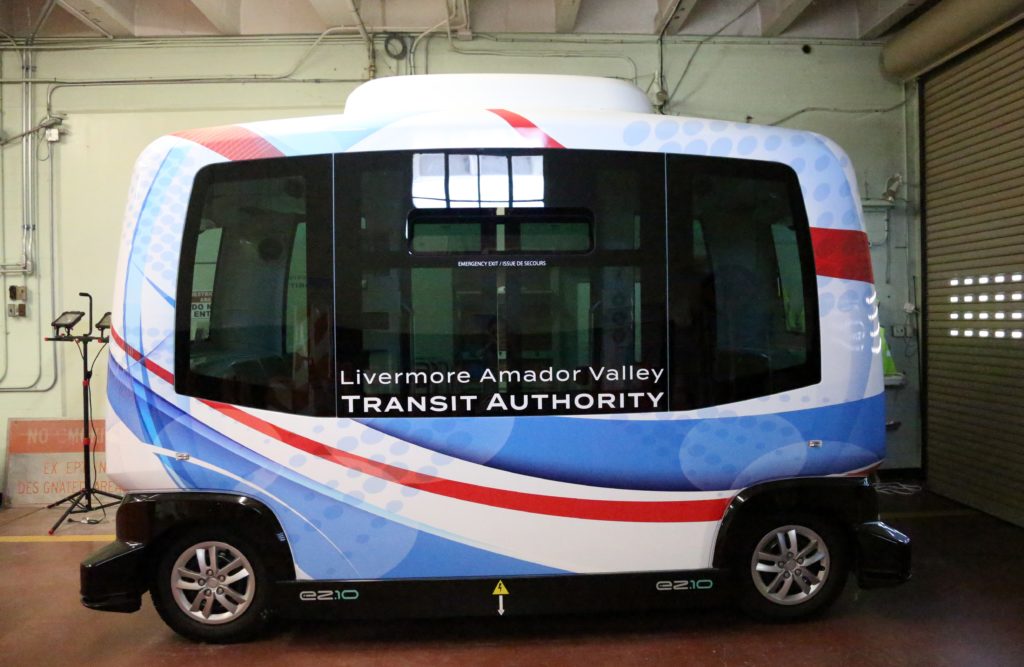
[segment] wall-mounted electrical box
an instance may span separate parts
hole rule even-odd
[[[913,338],[915,334],[913,325],[909,324],[904,325],[893,325],[890,330],[893,338]]]
[[[7,306],[7,315],[10,317],[25,317],[27,313],[26,303],[28,294],[26,286],[10,285],[8,288],[8,294],[10,301],[19,302],[21,303],[9,303]]]

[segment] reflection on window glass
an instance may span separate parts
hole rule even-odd
[[[285,322],[286,341],[285,352],[308,355],[307,287],[308,283],[307,268],[306,223],[301,221],[296,227],[290,255],[290,263],[288,267]]]
[[[543,155],[514,156],[486,154],[438,153],[417,153],[412,156],[413,163],[411,188],[413,205],[417,208],[482,208],[505,207],[535,207],[544,205],[544,188]]]
[[[530,222],[519,224],[519,248],[523,251],[554,252],[584,252],[590,249],[591,243],[591,226],[585,221],[577,222]]]
[[[190,370],[200,375],[262,385],[277,381],[285,382],[292,372],[287,355],[287,341],[294,342],[299,330],[307,330],[306,309],[290,301],[303,298],[305,285],[289,285],[289,266],[295,263],[289,251],[294,247],[296,232],[305,215],[304,186],[300,177],[280,177],[246,181],[231,181],[215,184],[207,190],[203,213],[205,222],[216,227],[201,233],[201,239],[218,230],[221,240],[210,264],[197,264],[194,270],[193,287],[212,266],[216,276],[211,289],[207,335],[199,340],[193,339],[190,352]]]
[[[216,227],[200,231],[197,241],[191,296],[191,310],[189,340],[200,341],[209,339],[210,313],[214,282],[216,274],[216,261],[219,253],[222,229]]]
[[[705,266],[708,258],[708,252],[704,237],[703,227],[698,219],[694,219],[692,227],[692,257],[695,262]]]
[[[476,253],[483,251],[482,240],[482,223],[470,220],[464,221],[445,222],[440,220],[410,220],[411,238],[411,248],[414,253],[436,253],[443,254]]]
[[[785,313],[785,324],[787,332],[803,334],[806,330],[806,326],[801,268],[796,233],[791,220],[786,220],[771,224],[771,229],[778,269],[779,296],[782,300]]]
[[[541,155],[450,154],[444,157],[447,182],[440,175],[438,154],[378,153],[371,164],[362,154],[336,155],[338,262],[339,371],[343,374],[338,406],[342,415],[381,415],[517,414],[648,411],[666,406],[664,356],[664,229],[663,158],[657,155],[596,152],[546,151]],[[376,219],[382,204],[362,184],[364,169],[373,169],[376,192],[388,191],[414,209],[391,218],[391,227],[407,228],[407,248],[376,246],[374,252],[351,253],[346,239],[375,232],[355,228],[356,221]],[[430,401],[463,400],[469,402],[445,403],[438,412]],[[378,382],[381,372],[395,373],[395,381]],[[509,404],[489,409],[494,396]],[[408,189],[404,197],[394,191],[403,182]],[[615,183],[616,193],[596,195]],[[387,161],[390,173],[379,171]]]
[[[670,202],[670,316],[673,333],[672,354],[674,359],[672,405],[678,408],[722,403],[775,393],[816,382],[820,376],[816,338],[808,331],[807,294],[813,292],[806,220],[797,217],[793,201],[799,202],[795,175],[784,167],[768,165],[739,166],[721,161],[708,161],[704,166],[673,156],[669,158],[670,192],[678,193]],[[673,224],[672,219],[689,214],[692,224]]]
[[[198,175],[183,242],[183,262],[192,261],[191,270],[181,276],[191,294],[191,312],[188,324],[188,338],[182,346],[186,363],[177,367],[183,393],[244,405],[301,413],[316,412],[313,389],[318,377],[329,373],[330,311],[309,294],[331,289],[320,275],[314,288],[308,271],[310,248],[307,238],[310,210],[326,210],[326,202],[311,203],[307,177],[287,160],[272,160],[265,164],[235,165],[212,165]],[[324,255],[323,247],[317,249],[317,257]]]
[[[420,371],[468,372],[472,380],[458,388],[460,392],[511,391],[539,392],[562,389],[577,391],[624,388],[629,385],[620,378],[596,378],[586,369],[606,367],[617,368],[643,361],[641,342],[644,323],[641,299],[642,272],[639,267],[590,268],[550,267],[520,273],[506,270],[480,271],[424,267],[411,269],[408,301],[394,302],[379,320],[390,324],[386,329],[364,330],[365,364],[371,372],[402,370],[404,342],[408,342],[409,368]],[[390,290],[399,280],[398,272],[364,273],[368,298]],[[539,373],[546,369],[581,370],[573,382],[542,378],[528,383],[522,382],[522,374],[528,371]],[[450,393],[454,388],[446,381],[413,383],[405,389],[414,394]],[[375,389],[375,393],[401,393],[404,389],[397,384]],[[411,335],[404,341],[399,325],[406,316]]]
[[[587,253],[593,246],[593,213],[584,209],[529,208],[525,209],[420,209],[410,212],[407,223],[411,250],[414,254],[545,253]]]
[[[512,206],[521,207],[544,206],[545,190],[543,155],[521,155],[510,157],[514,197]]]

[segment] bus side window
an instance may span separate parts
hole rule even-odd
[[[178,313],[178,335],[176,343],[176,387],[179,393],[241,405],[302,414],[330,413],[334,395],[330,384],[330,256],[329,195],[319,188],[317,170],[315,157],[211,165],[198,173],[184,231],[178,302],[190,304],[190,310]],[[308,268],[317,266],[324,275],[311,275]]]
[[[765,163],[669,156],[669,238],[670,272],[669,307],[673,389],[671,402],[674,409],[688,409],[750,399],[813,384],[820,379],[819,346],[817,334],[816,289],[808,226],[795,173],[783,166]]]

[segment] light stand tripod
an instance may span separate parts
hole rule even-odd
[[[49,531],[51,536],[70,514],[85,513],[107,508],[119,504],[122,496],[94,488],[90,463],[90,448],[93,443],[90,434],[91,419],[90,414],[91,402],[90,398],[92,370],[89,363],[88,352],[89,343],[95,341],[106,345],[109,340],[105,332],[110,328],[110,316],[108,312],[96,325],[99,335],[93,336],[93,303],[91,294],[82,292],[78,295],[88,298],[89,305],[89,330],[83,335],[72,335],[71,330],[85,314],[80,311],[68,311],[60,315],[51,325],[54,330],[54,335],[44,339],[53,342],[74,342],[78,345],[83,361],[83,456],[84,484],[82,489],[47,506],[48,509],[66,503],[71,503]],[[98,523],[93,519],[82,519],[81,523]],[[106,501],[99,496],[104,496],[114,500]]]

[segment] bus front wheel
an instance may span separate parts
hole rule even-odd
[[[843,535],[833,523],[813,516],[769,516],[752,521],[743,532],[733,565],[738,581],[738,596],[741,609],[760,619],[782,621],[804,618],[817,614],[833,603],[843,589],[848,571],[848,549]]]
[[[164,549],[156,568],[155,577],[151,590],[155,607],[163,620],[178,633],[193,640],[215,643],[228,643],[252,639],[266,626],[269,595],[269,577],[258,550],[242,537],[215,529],[194,529],[180,536]]]

